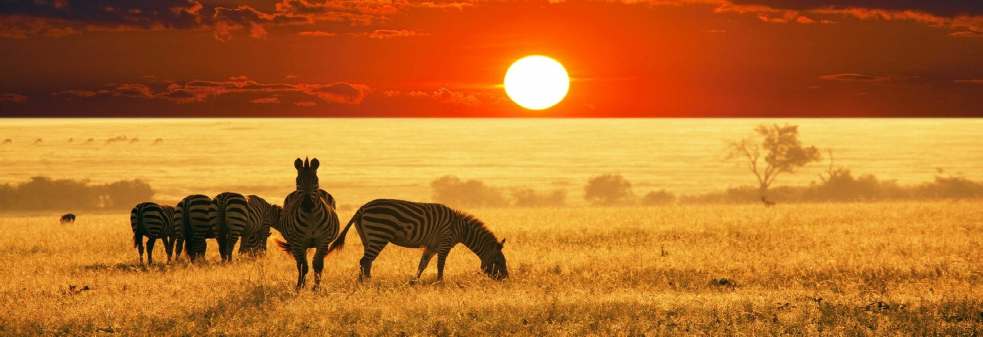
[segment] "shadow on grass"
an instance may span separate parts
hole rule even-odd
[[[156,263],[152,265],[147,265],[134,262],[129,263],[97,263],[80,266],[80,270],[95,272],[144,272],[153,271],[162,272],[180,265],[171,264]]]

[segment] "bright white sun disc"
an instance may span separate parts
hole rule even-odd
[[[517,104],[527,109],[534,110],[541,110],[549,108],[561,102],[567,94],[569,89],[569,76],[563,65],[551,58],[539,55],[535,55],[522,58],[514,62],[507,71],[504,80],[504,85],[507,95]]]

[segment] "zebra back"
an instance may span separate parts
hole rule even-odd
[[[186,197],[180,201],[175,209],[175,218],[179,222],[175,225],[180,227],[185,240],[186,250],[190,248],[193,240],[202,240],[207,237],[214,237],[214,226],[216,222],[216,210],[215,205],[211,198],[207,196],[198,194]]]
[[[146,236],[155,238],[162,237],[167,234],[167,228],[171,226],[170,218],[165,210],[158,204],[151,202],[143,202],[134,207],[131,211],[131,228],[135,236]]]
[[[220,230],[234,237],[238,237],[242,235],[246,228],[250,226],[249,209],[246,198],[242,194],[231,192],[225,192],[218,195],[213,199],[216,207],[216,220]]]

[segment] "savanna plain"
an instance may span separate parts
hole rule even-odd
[[[158,119],[112,120],[22,119],[0,122],[0,336],[774,336],[980,336],[983,332],[983,159],[979,137],[983,120],[890,119],[714,120],[394,120]],[[296,269],[293,258],[275,248],[275,230],[265,255],[221,263],[214,240],[209,240],[206,262],[190,264],[185,256],[169,262],[158,242],[153,266],[141,264],[132,240],[128,208],[147,200],[172,205],[188,194],[214,195],[226,191],[260,195],[278,205],[294,187],[295,157],[319,157],[321,187],[334,194],[343,226],[362,203],[380,197],[432,202],[450,196],[482,203],[457,207],[482,219],[505,244],[510,278],[500,282],[481,274],[479,259],[461,245],[450,252],[444,282],[436,282],[433,262],[418,282],[414,277],[422,251],[389,245],[375,262],[371,281],[357,282],[361,244],[353,229],[345,249],[327,257],[321,288],[295,291]],[[824,157],[778,179],[770,208],[752,195],[722,193],[734,187],[757,192],[746,163],[724,161],[726,142],[751,135],[758,124],[796,124],[803,144],[821,147]],[[597,176],[611,178],[624,194],[619,203],[597,203],[584,186]],[[60,224],[57,218],[68,211],[79,215],[74,223]],[[809,195],[847,197],[823,203]],[[699,198],[720,191],[725,198]]]
[[[764,335],[928,335],[973,336],[983,331],[983,289],[979,257],[983,251],[983,209],[975,202],[905,202],[779,205],[771,208],[755,205],[508,209],[472,210],[508,241],[505,250],[510,266],[510,279],[498,283],[479,273],[478,259],[460,245],[450,254],[444,283],[435,283],[433,265],[419,283],[412,280],[421,251],[389,246],[376,261],[371,282],[357,283],[357,261],[361,253],[356,235],[342,252],[328,257],[322,289],[294,291],[295,266],[291,257],[271,249],[264,257],[220,263],[212,241],[207,263],[192,265],[182,261],[146,267],[140,265],[132,245],[127,214],[91,215],[72,225],[58,225],[54,215],[6,216],[0,222],[5,233],[0,239],[0,334],[10,336],[118,335],[123,336],[464,336],[487,335],[546,336]]]

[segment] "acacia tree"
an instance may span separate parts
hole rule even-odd
[[[762,201],[766,204],[773,204],[767,198],[768,189],[779,175],[784,173],[793,174],[800,168],[812,162],[819,161],[821,157],[820,151],[814,146],[803,146],[799,140],[798,125],[774,125],[759,125],[755,129],[756,136],[729,142],[727,159],[733,161],[746,162],[750,170],[755,176],[759,185],[759,194]]]

